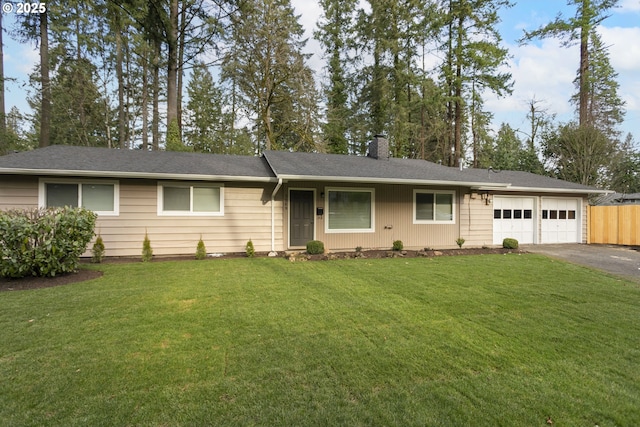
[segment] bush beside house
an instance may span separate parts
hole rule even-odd
[[[97,214],[82,208],[59,208],[20,210],[12,210],[0,212],[0,276],[4,277],[17,278],[29,276],[52,277],[57,275],[77,271],[80,257],[86,250],[87,246],[94,235],[94,230]]]

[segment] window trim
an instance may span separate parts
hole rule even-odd
[[[46,184],[74,184],[78,186],[78,207],[82,207],[82,186],[87,184],[106,185],[114,185],[114,196],[113,211],[92,211],[101,216],[119,216],[120,200],[119,185],[119,181],[115,180],[97,180],[75,179],[53,178],[54,179],[44,178],[39,178],[38,203],[39,208],[47,208],[46,202],[47,198],[46,189]]]
[[[157,186],[157,216],[179,216],[202,217],[215,217],[224,216],[224,185],[220,183],[196,183],[184,182],[158,181]],[[220,210],[217,212],[193,212],[193,192],[194,188],[218,188],[220,192]],[[168,187],[181,188],[189,188],[190,192],[190,207],[189,211],[166,211],[163,209],[164,203],[164,186]]]
[[[326,187],[324,191],[325,193],[325,211],[326,219],[324,222],[325,233],[331,234],[364,233],[375,233],[375,188],[344,187]],[[370,193],[371,197],[370,216],[371,214],[371,226],[368,228],[346,229],[330,229],[330,218],[331,212],[329,192],[340,192],[345,192]]]
[[[456,224],[457,194],[455,190],[442,190],[420,189],[413,189],[412,212],[412,216],[413,224]],[[451,220],[436,220],[438,219],[429,220],[417,219],[417,194],[434,194],[434,208],[436,205],[436,194],[450,194],[452,197],[452,216]],[[435,214],[435,208],[434,211]]]

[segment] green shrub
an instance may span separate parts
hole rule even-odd
[[[105,246],[102,238],[99,234],[92,248],[92,262],[95,263],[101,263],[104,257],[105,250]]]
[[[306,247],[307,253],[312,255],[315,254],[320,254],[324,253],[324,243],[321,241],[316,240],[312,240],[307,243]]]
[[[503,248],[508,249],[517,249],[519,245],[519,244],[518,240],[511,238],[505,238],[503,241]]]
[[[143,243],[142,256],[141,258],[142,262],[149,262],[152,260],[153,256],[153,252],[150,241],[146,232],[145,231],[145,235]]]
[[[456,240],[456,244],[460,247],[458,248],[462,248],[463,244],[465,243],[465,239],[461,237],[457,239]]]
[[[392,250],[395,251],[399,251],[403,250],[403,242],[400,240],[395,240],[393,243]]]
[[[201,237],[199,241],[198,241],[196,250],[195,257],[198,260],[202,260],[206,258],[207,254],[206,247]]]
[[[251,258],[255,256],[255,249],[252,240],[249,240],[246,244],[245,248],[246,256]]]
[[[58,274],[69,273],[77,270],[80,256],[85,252],[88,244],[94,235],[94,228],[97,214],[82,208],[67,208],[36,209],[26,210],[13,210],[0,212],[0,276],[5,277],[18,278],[28,276],[52,277]]]

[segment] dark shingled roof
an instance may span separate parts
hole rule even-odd
[[[531,173],[518,171],[478,169],[464,169],[461,173],[467,176],[474,177],[479,180],[507,184],[511,187],[522,188],[541,188],[563,190],[569,190],[598,193],[603,191],[595,188],[550,177]]]
[[[261,158],[256,157],[158,151],[124,150],[101,148],[55,145],[31,151],[15,153],[0,157],[0,173],[5,169],[19,169],[39,171],[58,174],[62,172],[68,175],[76,172],[80,175],[95,174],[97,172],[107,177],[130,176],[151,177],[192,176],[202,178],[206,176],[216,177],[268,179],[274,179],[274,174]]]
[[[483,169],[467,169],[461,170],[421,160],[388,158],[379,159],[363,156],[277,151],[265,151],[262,157],[155,151],[124,150],[71,146],[51,146],[26,152],[15,153],[0,157],[0,173],[40,175],[93,176],[168,179],[272,181],[278,178],[291,181],[296,180],[373,183],[396,183],[434,185],[459,185],[479,189],[544,191],[582,193],[604,193],[604,191],[578,184],[525,172],[505,171],[494,171]]]
[[[336,178],[360,178],[364,181],[368,180],[407,181],[446,181],[457,182],[468,181],[456,169],[421,160],[392,158],[386,159],[376,159],[364,156],[354,156],[330,154],[272,151],[265,151],[264,156],[278,176],[289,177],[307,177],[311,179],[319,179],[330,180]]]
[[[546,189],[561,191],[588,193],[597,193],[603,191],[594,188],[553,178],[525,172],[511,171],[495,171],[484,169],[460,169],[441,165],[426,161],[409,159],[375,159],[370,157],[309,153],[296,153],[276,151],[265,151],[264,156],[278,176],[314,180],[331,180],[342,179],[354,181],[383,181],[439,183],[446,182],[474,187],[518,188],[539,190]]]

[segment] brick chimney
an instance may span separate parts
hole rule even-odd
[[[380,160],[389,160],[389,145],[388,141],[384,135],[375,135],[373,139],[369,144],[368,157]]]

